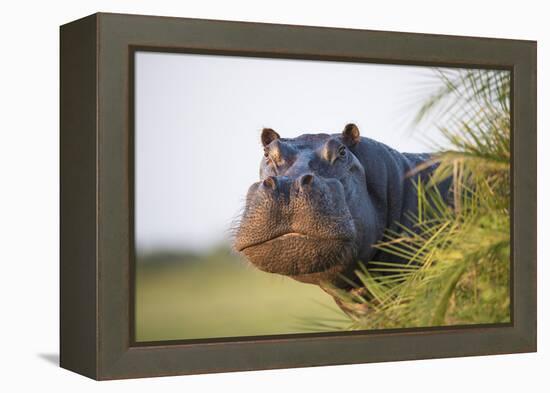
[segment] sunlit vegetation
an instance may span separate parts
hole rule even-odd
[[[416,225],[412,229],[401,226],[398,231],[388,232],[377,247],[395,256],[397,262],[383,262],[371,261],[361,267],[356,273],[362,284],[349,293],[329,288],[337,297],[346,310],[347,321],[308,320],[312,330],[355,330],[510,322],[510,100],[510,76],[508,72],[479,70],[445,70],[435,69],[434,74],[437,82],[419,111],[415,120],[417,124],[433,123],[438,126],[445,143],[436,146],[433,161],[439,164],[429,184],[417,184],[419,213],[412,218]],[[436,185],[449,177],[453,178],[451,203],[445,200]]]

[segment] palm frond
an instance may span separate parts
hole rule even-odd
[[[420,108],[415,119],[416,123],[430,122],[438,127],[444,140],[430,161],[415,170],[419,171],[435,163],[439,164],[427,184],[415,182],[418,198],[417,213],[407,216],[414,224],[412,228],[398,224],[398,230],[388,230],[383,240],[374,247],[396,257],[396,262],[370,261],[365,265],[360,263],[356,273],[361,285],[348,292],[332,288],[326,289],[346,313],[349,323],[338,325],[344,329],[349,330],[505,322],[509,321],[510,229],[509,211],[510,203],[510,75],[508,71],[487,70],[434,69],[434,76],[438,82],[438,88],[431,93]],[[453,204],[449,205],[436,186],[442,181],[452,177]]]

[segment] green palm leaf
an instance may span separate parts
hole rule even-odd
[[[346,312],[349,323],[339,323],[338,328],[348,330],[506,322],[510,320],[509,282],[510,266],[510,75],[508,71],[487,70],[435,69],[433,76],[437,82],[437,88],[428,95],[414,120],[418,124],[429,122],[437,126],[445,142],[445,147],[435,146],[436,153],[426,167],[436,162],[440,164],[427,184],[415,183],[418,196],[418,214],[409,216],[415,223],[414,230],[400,225],[396,231],[387,231],[383,240],[374,246],[396,257],[396,262],[370,261],[366,266],[362,264],[356,273],[361,285],[350,293],[333,288],[326,289]],[[453,177],[454,206],[450,208],[435,186],[449,175]],[[309,321],[312,327],[322,328],[324,321]]]

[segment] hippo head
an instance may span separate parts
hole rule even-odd
[[[371,251],[375,222],[373,205],[369,202],[364,168],[352,150],[361,140],[358,128],[353,124],[348,124],[342,133],[334,135],[322,134],[307,134],[294,138],[282,138],[273,129],[263,129],[261,138],[265,154],[260,166],[260,181],[251,185],[247,193],[245,209],[236,231],[234,248],[246,257],[253,265],[264,271],[288,276],[303,282],[318,284],[325,281],[337,284],[343,275],[352,276],[358,259]]]

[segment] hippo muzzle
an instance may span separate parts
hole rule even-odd
[[[337,179],[327,179],[311,173],[307,173],[296,177],[282,176],[269,176],[251,186],[247,195],[247,205],[237,232],[235,247],[239,252],[243,253],[250,262],[263,271],[290,276],[307,281],[340,271],[349,262],[354,260],[357,247],[356,243],[357,235],[354,221],[348,208],[343,185]]]

